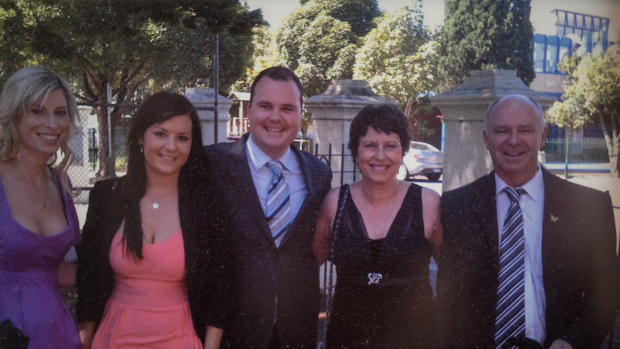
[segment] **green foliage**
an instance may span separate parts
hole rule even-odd
[[[237,91],[250,91],[251,85],[255,77],[263,70],[269,67],[276,65],[275,48],[275,42],[271,33],[266,25],[253,28],[252,46],[254,47],[254,51],[251,60],[254,63],[247,69],[242,77],[230,87],[229,92],[230,93]]]
[[[354,53],[357,48],[357,38],[347,23],[320,13],[306,30],[300,43],[298,65],[295,71],[299,77],[306,91],[306,95],[311,96],[323,92],[333,79],[346,79],[352,77],[351,67],[354,61]]]
[[[618,160],[620,145],[620,48],[616,45],[610,47],[606,53],[601,55],[588,55],[584,57],[568,58],[559,65],[560,69],[568,74],[568,80],[565,86],[565,91],[562,97],[562,102],[556,102],[547,112],[547,118],[552,122],[564,127],[576,128],[588,123],[594,123],[600,126],[605,138],[611,163],[611,172],[613,176],[620,177],[620,164]]]
[[[530,20],[530,0],[445,0],[445,23],[441,35],[441,45],[439,65],[442,73],[442,90],[449,90],[459,85],[469,75],[472,70],[483,69],[515,69],[518,75],[528,86],[535,76],[533,65],[531,42],[533,37],[532,26]]]
[[[360,42],[359,37],[366,34],[373,26],[373,19],[381,14],[376,0],[343,0],[339,1],[323,0],[310,0],[286,19],[277,35],[276,42],[278,51],[279,63],[295,71],[304,85],[306,96],[316,95],[324,91],[332,80],[352,78],[352,68],[355,61],[355,54]]]
[[[417,7],[412,10],[406,8],[395,15],[386,15],[379,20],[376,28],[371,31],[363,40],[364,44],[358,51],[354,68],[354,79],[366,80],[370,87],[381,96],[394,100],[409,114],[413,102],[418,96],[427,94],[436,87],[436,43],[431,40],[431,35],[423,26],[423,14]]]
[[[112,86],[112,100],[117,103],[128,103],[140,97],[139,93],[151,87],[168,89],[194,85],[213,85],[212,59],[214,34],[220,33],[220,88],[224,91],[241,76],[250,62],[252,52],[251,29],[263,22],[260,11],[251,12],[237,1],[223,0],[180,0],[176,1],[156,0],[14,0],[0,2],[0,79],[5,79],[14,71],[26,65],[39,64],[47,66],[57,71],[74,83],[77,95],[86,102],[103,103],[107,102],[106,83]],[[107,117],[103,108],[98,114],[100,135],[99,154],[100,171],[104,177],[112,173],[113,157],[107,152]],[[123,112],[117,107],[112,113],[112,130]]]
[[[117,156],[115,160],[115,170],[118,171],[123,172],[127,172],[127,168],[128,160],[127,156]]]

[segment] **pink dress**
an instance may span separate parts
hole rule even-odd
[[[92,348],[117,348],[121,349],[138,348],[159,348],[202,349],[202,343],[194,331],[185,285],[185,262],[183,236],[180,229],[173,236],[160,243],[143,245],[143,261],[135,263],[133,257],[125,255],[120,234],[116,234],[113,240],[109,256],[111,265],[115,272],[115,286],[113,294],[107,302],[102,321],[94,337]]]

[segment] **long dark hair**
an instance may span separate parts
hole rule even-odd
[[[140,200],[146,193],[146,172],[144,155],[141,150],[140,139],[143,139],[146,130],[153,125],[164,122],[176,116],[183,115],[189,115],[192,123],[192,139],[190,153],[186,162],[180,170],[179,183],[179,192],[189,190],[198,186],[200,182],[205,180],[206,166],[206,160],[203,146],[200,122],[195,108],[187,98],[179,94],[167,92],[159,92],[147,98],[138,110],[133,118],[133,123],[128,135],[127,145],[129,157],[127,175],[121,192],[125,210],[124,214],[125,222],[123,237],[123,243],[125,247],[125,252],[132,255],[138,261],[143,259],[142,251],[143,243],[143,231],[141,225]]]

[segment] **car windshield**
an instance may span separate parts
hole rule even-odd
[[[412,149],[428,151],[439,151],[438,149],[430,145],[425,143],[415,142],[412,141],[410,144],[410,148]]]

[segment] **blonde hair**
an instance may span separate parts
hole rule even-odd
[[[66,81],[58,74],[47,68],[39,66],[30,66],[17,71],[7,80],[0,96],[0,160],[6,161],[15,158],[19,150],[21,139],[17,126],[18,121],[37,100],[43,96],[43,104],[47,100],[49,93],[58,89],[63,91],[67,102],[70,121],[70,129],[67,137],[60,147],[61,155],[60,162],[56,163],[58,159],[57,153],[52,154],[48,160],[48,164],[51,168],[53,174],[60,174],[62,185],[66,192],[70,194],[70,187],[68,183],[67,170],[73,158],[73,154],[69,147],[70,134],[75,130],[76,121],[79,117],[77,105],[74,95]]]

